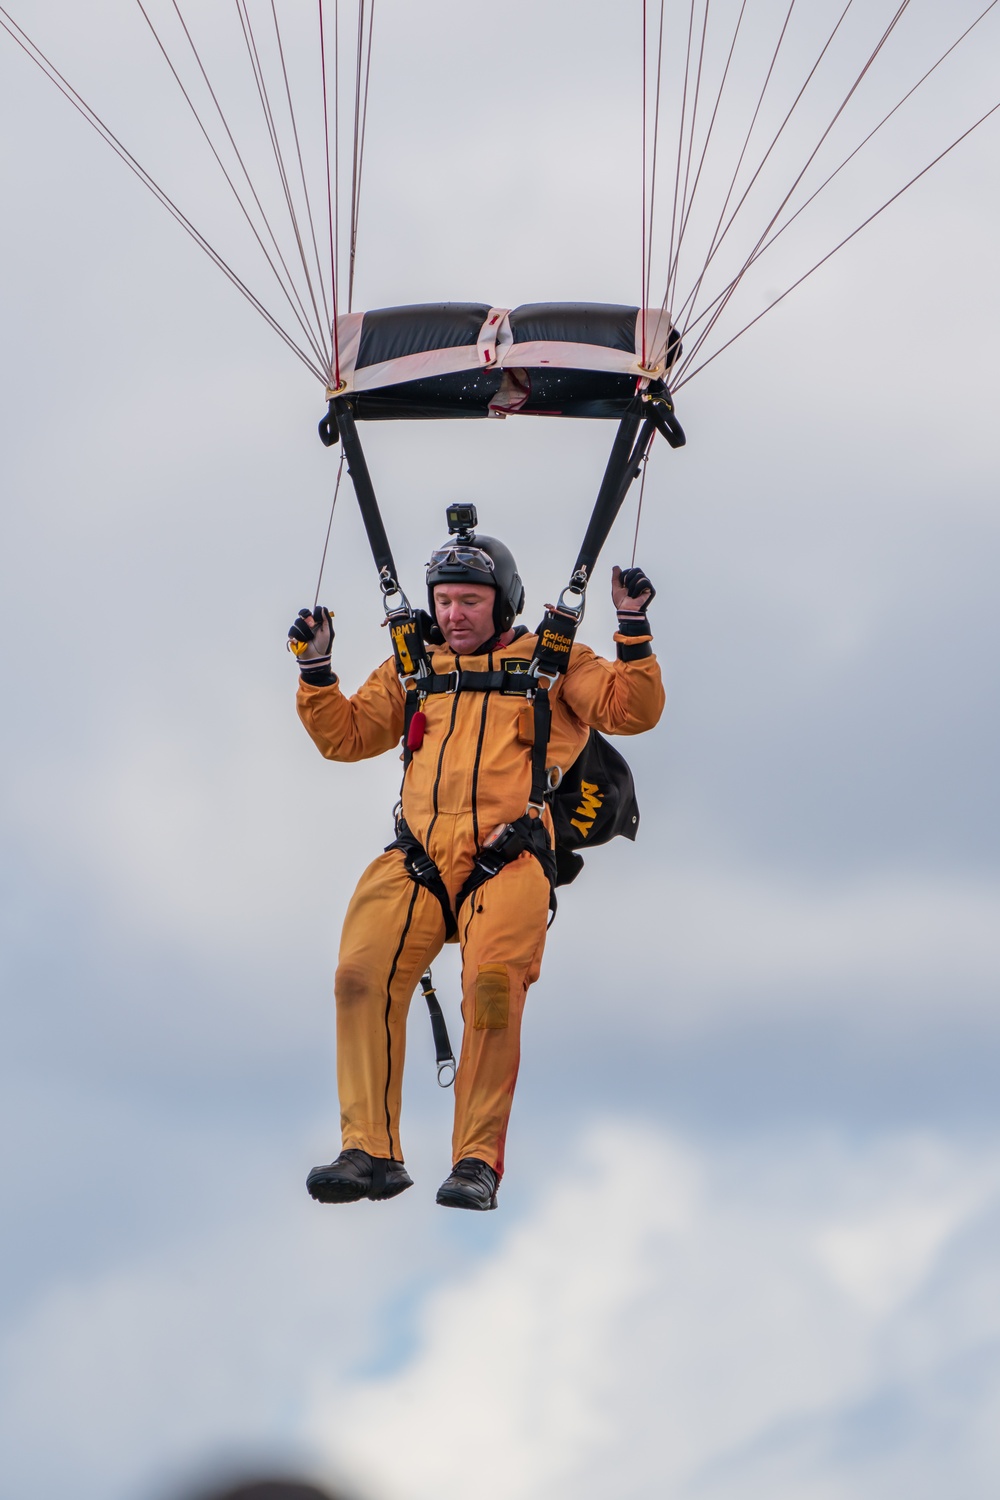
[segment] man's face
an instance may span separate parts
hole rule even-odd
[[[471,654],[494,635],[493,611],[496,594],[492,587],[484,583],[435,584],[433,591],[436,617],[441,631],[450,649],[459,654]]]

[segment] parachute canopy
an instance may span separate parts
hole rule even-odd
[[[585,30],[593,47],[628,33],[634,51],[635,151],[619,161],[624,182],[634,173],[636,219],[619,237],[630,259],[609,266],[618,295],[635,296],[643,335],[640,359],[636,308],[569,305],[499,309],[476,303],[353,313],[369,102],[392,99],[398,125],[408,107],[395,90],[380,90],[378,51],[373,65],[374,0],[236,0],[235,5],[184,5],[182,0],[138,0],[144,48],[122,58],[132,94],[153,106],[161,67],[180,112],[155,121],[152,136],[170,144],[181,121],[203,140],[219,192],[202,207],[212,222],[195,223],[184,206],[190,186],[183,151],[164,153],[164,183],[130,151],[127,134],[77,92],[64,70],[0,4],[0,31],[28,56],[326,388],[357,399],[359,417],[507,414],[512,411],[611,416],[621,412],[619,389],[634,368],[607,362],[610,353],[655,368],[673,322],[686,347],[666,371],[673,396],[1000,110],[989,69],[965,66],[995,46],[1000,0],[810,0],[698,0],[637,6],[634,32],[622,6],[605,8],[606,24]],[[448,72],[425,26],[412,29],[414,101]],[[960,119],[939,118],[935,81],[964,66]],[[380,365],[434,353],[426,368],[379,371]],[[499,383],[483,358],[495,331]],[[529,346],[566,345],[564,361]],[[613,112],[611,91],[593,107]],[[529,391],[521,391],[519,371],[530,371]]]
[[[341,383],[337,394],[350,398],[356,419],[423,419],[520,415],[621,418],[634,398],[638,382],[663,381],[679,352],[679,341],[666,311],[614,304],[564,303],[527,304],[513,309],[473,303],[432,303],[345,314],[337,320]]]

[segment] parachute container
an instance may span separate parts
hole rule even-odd
[[[567,303],[528,304],[512,309],[472,303],[431,303],[350,313],[336,320],[342,386],[335,394],[348,398],[357,420],[416,419],[535,415],[621,419],[641,386],[665,382],[681,348],[666,311],[613,304]]]

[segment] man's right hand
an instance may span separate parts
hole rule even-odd
[[[296,656],[301,672],[329,669],[334,631],[331,612],[323,606],[316,605],[314,609],[301,608],[288,633],[288,649]]]

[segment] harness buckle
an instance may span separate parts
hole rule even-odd
[[[535,679],[536,688],[550,692],[557,682],[560,674],[556,671],[547,671],[537,667],[530,675]]]
[[[458,692],[460,684],[460,672],[457,668],[447,675],[447,684],[443,691],[447,695],[452,695]]]
[[[436,864],[428,853],[421,849],[419,853],[415,853],[411,856],[410,865],[413,874],[422,884],[426,884],[439,874]]]

